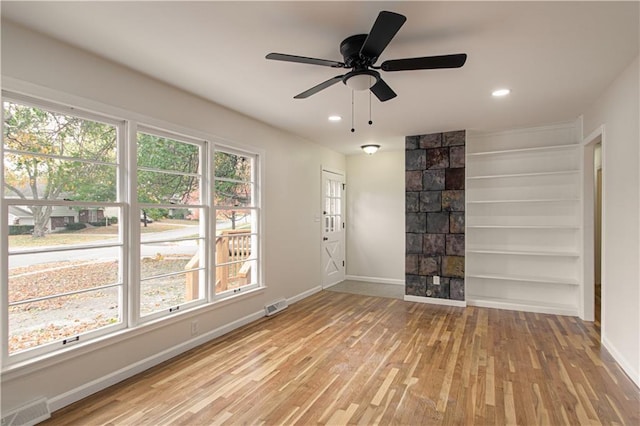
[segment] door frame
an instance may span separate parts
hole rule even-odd
[[[595,195],[596,179],[594,167],[594,152],[597,144],[601,143],[602,191],[602,207],[600,216],[601,226],[601,235],[605,236],[606,200],[605,184],[606,180],[606,170],[604,166],[606,157],[605,128],[603,124],[583,139],[581,155],[582,159],[582,260],[582,279],[579,316],[584,321],[594,321],[595,299],[594,301],[595,281],[594,263],[595,255]],[[601,238],[601,263],[600,267],[601,281],[601,310],[600,314],[601,330],[605,330],[606,283],[604,279],[606,275],[605,250],[605,239]]]
[[[323,217],[324,195],[324,173],[329,173],[341,176],[343,181],[344,188],[341,206],[342,221],[345,225],[343,229],[341,242],[343,251],[344,270],[343,273],[346,278],[346,265],[347,261],[346,256],[346,186],[347,182],[346,177],[346,172],[343,170],[322,166],[320,167],[320,200],[318,217],[320,224],[320,239],[319,237],[320,245],[320,287],[323,289],[328,288],[336,284],[325,285],[324,274],[323,249],[324,251],[323,230]]]

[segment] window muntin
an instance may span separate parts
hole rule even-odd
[[[145,130],[137,133],[137,195],[140,208],[140,316],[146,320],[176,312],[185,304],[202,303],[206,300],[206,261],[205,224],[199,219],[205,217],[206,209],[201,200],[205,142],[190,140],[180,136]]]
[[[213,197],[215,209],[215,254],[214,258],[215,272],[215,293],[222,296],[235,293],[259,285],[259,235],[258,231],[259,213],[256,179],[256,156],[230,150],[218,149],[214,156],[214,190]]]
[[[125,326],[122,308],[124,284],[122,270],[123,244],[122,232],[118,226],[122,218],[122,204],[118,203],[119,139],[123,132],[123,123],[106,119],[102,120],[76,110],[64,114],[28,101],[3,99],[3,206],[9,232],[5,233],[7,251],[6,294],[7,324],[5,330],[8,341],[5,354],[20,359],[56,349],[85,337]],[[85,231],[87,227],[101,229],[91,235]],[[112,216],[104,215],[109,209]]]

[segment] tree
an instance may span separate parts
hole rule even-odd
[[[116,130],[114,126],[10,102],[4,102],[4,115],[5,177],[5,197],[16,197],[26,200],[49,200],[72,199],[78,201],[115,201],[116,197]],[[29,207],[34,219],[33,237],[44,237],[52,210],[52,205]]]
[[[251,161],[244,157],[228,153],[217,151],[215,157],[215,196],[214,201],[217,206],[234,207],[242,208],[251,204],[251,196],[252,190],[250,182],[251,180]],[[245,216],[234,209],[232,210],[219,210],[218,214],[231,221],[231,229],[236,229],[236,222]]]

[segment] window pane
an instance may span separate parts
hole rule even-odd
[[[252,206],[252,185],[247,183],[240,183],[224,181],[218,181],[215,182],[214,204],[218,206],[233,207],[243,207]]]
[[[143,243],[153,241],[165,241],[173,239],[191,238],[200,237],[200,226],[199,219],[202,214],[202,209],[168,209],[146,208],[140,210],[140,219],[139,223],[141,235],[141,240]]]
[[[244,233],[255,233],[256,211],[252,209],[235,209],[231,210],[223,209],[216,210],[216,234],[219,235],[227,231],[241,231]]]
[[[44,157],[25,154],[6,153],[4,160],[4,175],[7,185],[5,185],[4,194],[6,198],[20,198],[46,200],[59,200],[64,199],[76,201],[116,201],[117,195],[116,185],[117,179],[117,166],[64,160],[57,158]]]
[[[200,240],[189,240],[185,241],[147,244],[141,244],[141,278],[148,278],[160,275],[196,269],[202,266],[200,261],[201,253],[199,246]]]
[[[64,296],[42,301],[17,305],[9,307],[9,354],[68,338],[121,322],[119,302],[119,288],[108,288],[69,296]]]
[[[200,299],[204,297],[203,285],[204,281],[204,275],[202,271],[191,271],[191,272],[145,280],[141,282],[141,315],[145,316],[158,311],[174,308],[188,301]]]
[[[142,133],[138,133],[137,154],[137,162],[139,167],[146,167],[158,170],[175,171],[190,174],[198,173],[199,167],[199,146],[170,139]]]
[[[146,203],[174,204],[185,204],[187,205],[200,204],[200,178],[196,176],[180,174],[148,171],[142,170],[138,172],[138,201]]]
[[[106,208],[98,206],[77,206],[8,206],[9,226],[9,247],[10,251],[40,247],[56,247],[81,244],[98,244],[104,242],[118,241],[118,230],[120,219],[120,207]]]
[[[246,182],[251,182],[251,171],[253,163],[252,158],[224,152],[216,151],[215,156],[215,176],[218,178],[223,178]]]
[[[247,261],[218,266],[216,268],[216,293],[220,293],[229,290],[235,289],[257,283],[257,260],[249,260]]]
[[[51,155],[80,158],[97,161],[115,163],[117,132],[115,126],[62,114],[50,112],[40,108],[27,106],[9,102],[4,102],[4,145],[7,149]],[[23,164],[24,171],[34,164]]]
[[[10,304],[17,302],[112,284],[120,282],[119,275],[119,247],[104,248],[41,253],[9,256],[9,278],[8,283]]]

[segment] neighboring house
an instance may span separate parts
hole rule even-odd
[[[104,209],[100,208],[83,209],[78,211],[70,207],[60,206],[55,206],[52,211],[46,226],[47,230],[54,232],[65,228],[67,224],[77,222],[84,223],[97,222],[105,218]],[[28,209],[15,206],[9,206],[8,221],[8,225],[34,225],[33,214]]]

